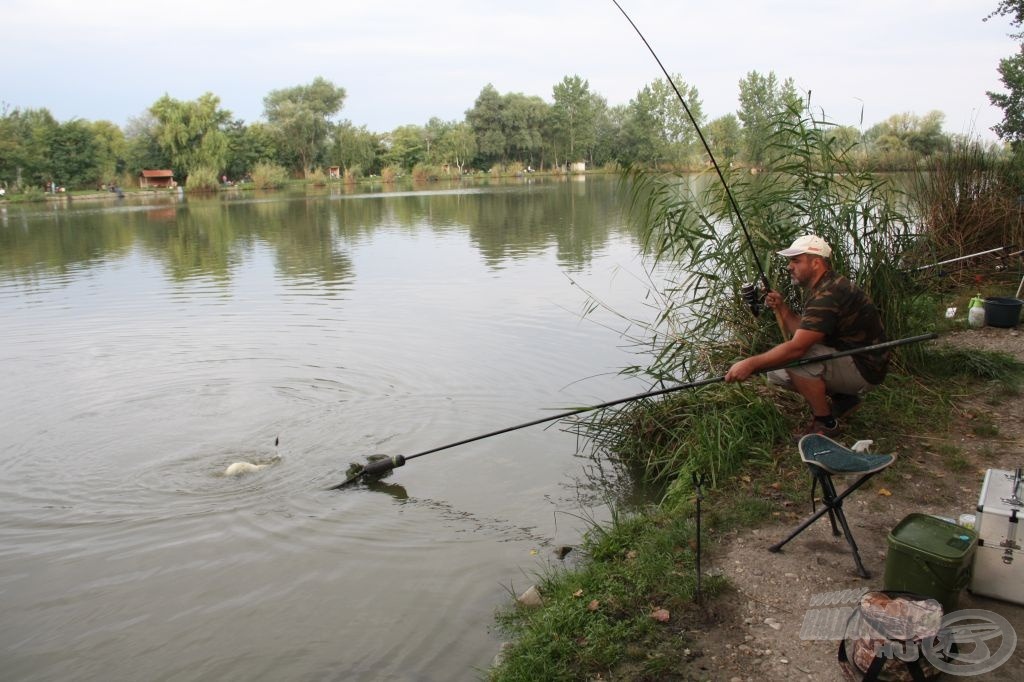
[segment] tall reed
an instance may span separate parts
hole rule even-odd
[[[997,150],[982,145],[976,141],[960,141],[948,153],[936,155],[930,167],[913,175],[909,195],[916,213],[921,217],[922,227],[929,239],[920,243],[920,252],[913,254],[917,263],[932,263],[975,253],[1002,246],[1024,247],[1024,220],[1021,185],[1013,162]]]
[[[260,162],[254,165],[250,173],[254,184],[257,189],[277,189],[284,186],[288,180],[288,171],[283,167],[276,164],[265,162]]]
[[[858,168],[850,147],[843,147],[827,127],[795,109],[778,118],[764,173],[724,168],[726,182],[737,202],[750,237],[749,243],[718,176],[681,176],[630,169],[626,174],[632,219],[639,224],[645,250],[667,275],[667,284],[652,297],[660,303],[660,314],[647,332],[648,363],[625,370],[663,385],[723,374],[735,359],[765,350],[782,339],[771,311],[755,317],[738,295],[743,284],[760,280],[755,254],[773,288],[782,291],[798,309],[800,294],[789,285],[783,260],[774,253],[802,234],[817,234],[833,246],[832,266],[862,287],[877,304],[890,339],[921,332],[932,311],[922,312],[923,289],[903,271],[903,255],[919,238],[902,207],[902,197],[886,181]],[[596,414],[582,429],[592,442],[620,455],[624,467],[656,478],[696,470],[731,476],[752,452],[764,454],[787,430],[771,403],[779,399],[715,384],[699,394],[677,395],[670,401]],[[920,350],[912,348],[900,354],[903,362],[918,361]]]
[[[190,192],[213,192],[218,190],[220,184],[217,176],[217,172],[215,168],[205,166],[192,169],[189,173],[186,180],[186,190]]]

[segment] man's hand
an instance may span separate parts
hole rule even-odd
[[[725,382],[742,382],[754,373],[757,368],[752,358],[747,358],[734,363],[729,369],[724,378]]]
[[[769,308],[774,310],[785,304],[782,294],[773,290],[767,293],[765,297],[765,305]]]

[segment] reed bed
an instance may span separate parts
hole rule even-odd
[[[913,175],[909,195],[913,209],[920,218],[922,231],[929,237],[918,244],[918,250],[909,256],[915,261],[924,264],[938,262],[1001,247],[1009,247],[1008,252],[1024,248],[1024,184],[1018,162],[1007,158],[997,150],[974,141],[962,141],[944,154],[936,155],[932,164],[927,170]],[[958,285],[977,275],[981,263],[973,261],[945,269]]]
[[[668,271],[667,285],[652,295],[661,310],[638,344],[647,349],[646,363],[625,369],[659,386],[688,382],[723,374],[734,360],[768,349],[782,339],[771,311],[755,316],[739,294],[744,283],[760,282],[762,269],[772,288],[786,293],[797,307],[799,293],[790,286],[783,259],[774,254],[802,234],[814,233],[833,247],[832,266],[855,282],[875,300],[890,338],[900,338],[929,331],[935,318],[936,301],[919,279],[907,275],[903,255],[922,239],[904,208],[908,201],[887,181],[859,168],[851,148],[842,146],[825,125],[793,110],[778,119],[764,171],[724,169],[726,182],[742,215],[738,217],[722,183],[710,173],[697,178],[629,169],[625,175],[631,218],[640,226],[644,249],[655,265]],[[689,474],[700,470],[716,479],[730,476],[751,462],[766,461],[771,450],[788,437],[789,423],[800,414],[802,406],[775,392],[714,384],[703,390],[600,412],[578,426],[600,457],[609,454],[625,471],[648,480],[687,479]],[[906,368],[920,362],[920,348],[901,348],[899,363]]]

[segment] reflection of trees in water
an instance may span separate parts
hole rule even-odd
[[[612,230],[622,227],[620,204],[613,183],[606,180],[589,183],[576,182],[569,178],[532,186],[523,191],[484,195],[488,199],[465,206],[460,221],[469,225],[473,241],[491,266],[497,265],[506,260],[521,258],[555,246],[558,262],[572,270],[585,266],[597,251],[606,244]]]
[[[582,267],[606,244],[612,230],[622,228],[621,207],[614,178],[578,182],[565,178],[462,186],[452,191],[438,185],[433,191],[413,193],[379,193],[351,195],[328,192],[299,196],[247,193],[230,196],[190,197],[185,201],[173,199],[137,211],[121,205],[114,211],[102,206],[9,215],[0,228],[0,275],[18,278],[63,271],[122,256],[137,246],[165,265],[174,280],[204,277],[229,281],[234,271],[262,244],[273,250],[277,268],[286,277],[337,285],[352,279],[353,269],[344,245],[365,239],[380,229],[421,230],[466,232],[490,267],[555,248],[559,263],[570,269]]]
[[[197,277],[207,277],[219,280],[229,280],[232,269],[241,259],[244,252],[243,235],[236,234],[234,221],[221,208],[220,203],[209,199],[200,201],[190,201],[186,208],[177,212],[174,223],[149,225],[146,229],[140,231],[140,240],[155,259],[166,263],[172,278],[177,281]]]
[[[108,221],[102,212],[75,213],[55,207],[52,211],[42,214],[10,215],[0,228],[0,276],[30,281],[38,276],[60,274],[73,270],[88,269],[91,265],[129,253],[135,238],[135,225],[122,216],[115,222]]]

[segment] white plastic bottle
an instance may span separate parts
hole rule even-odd
[[[971,299],[968,314],[968,323],[973,328],[979,328],[985,326],[985,312],[983,300],[979,292],[975,298]]]

